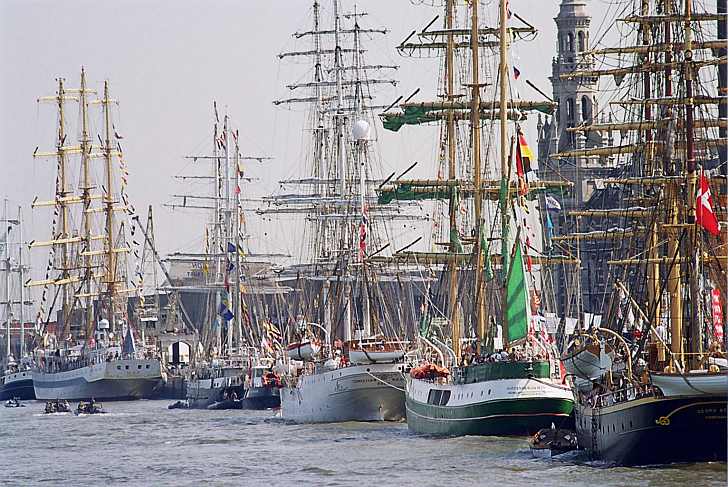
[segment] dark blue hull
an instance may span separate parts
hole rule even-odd
[[[274,387],[254,387],[247,390],[243,400],[243,409],[258,410],[271,409],[280,408],[280,396],[279,389]]]
[[[0,385],[0,401],[4,401],[16,397],[22,400],[31,400],[36,398],[32,378],[30,378],[16,380]],[[29,377],[30,373],[28,373]]]
[[[704,396],[660,397],[650,397],[598,408],[590,408],[582,404],[575,406],[577,432],[579,447],[587,451],[591,458],[619,465],[645,465],[683,462],[725,461],[727,452],[726,405],[726,396]]]

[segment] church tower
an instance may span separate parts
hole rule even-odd
[[[584,78],[560,79],[561,75],[569,72],[594,69],[594,60],[582,54],[591,49],[589,28],[592,17],[588,13],[586,0],[562,0],[558,15],[554,18],[557,28],[557,54],[552,61],[552,72],[551,81],[554,101],[558,102],[558,108],[553,118],[539,124],[539,159],[546,160],[551,153],[590,147],[602,146],[602,139],[599,133],[590,131],[588,137],[565,129],[591,123],[599,112],[596,96],[598,88],[598,78]],[[578,195],[579,203],[585,200]]]
[[[555,153],[609,145],[613,142],[595,131],[575,132],[567,129],[604,121],[599,112],[598,96],[598,78],[582,77],[562,79],[561,74],[595,69],[593,58],[583,54],[592,49],[589,29],[591,21],[587,0],[561,0],[559,12],[555,19],[557,31],[557,52],[552,61],[552,74],[550,78],[554,100],[559,105],[553,117],[539,118],[538,129],[538,150],[541,170],[539,175],[542,179],[557,180],[564,178],[574,183],[573,188],[560,194],[551,194],[561,204],[558,212],[552,210],[550,216],[553,221],[553,235],[561,235],[599,230],[611,223],[605,220],[576,219],[568,214],[570,210],[606,205],[611,195],[601,182],[609,176],[614,167],[613,159],[605,156],[594,156],[551,159],[550,155]],[[581,298],[584,311],[600,309],[606,291],[600,284],[599,274],[606,272],[603,260],[604,250],[599,243],[578,241],[579,249],[566,242],[572,252],[580,255],[580,271],[567,277],[565,269],[559,270],[554,291],[561,310],[577,316],[578,303]]]
[[[556,118],[557,126],[561,128],[559,132],[558,151],[573,149],[600,145],[601,141],[597,134],[592,134],[589,140],[577,141],[578,137],[563,129],[591,123],[598,111],[596,96],[598,78],[575,78],[567,80],[560,79],[560,75],[577,70],[594,70],[594,63],[591,57],[584,57],[583,53],[590,49],[590,36],[589,29],[591,18],[588,13],[585,0],[562,0],[559,13],[555,20],[557,27],[558,55],[553,59],[551,81],[553,89],[554,100],[558,103],[559,109]]]

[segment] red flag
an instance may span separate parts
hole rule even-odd
[[[713,210],[713,204],[711,195],[709,181],[701,172],[700,184],[700,188],[698,192],[696,204],[696,222],[702,226],[706,230],[714,236],[718,236],[720,233],[718,220]]]
[[[367,228],[366,228],[368,221],[366,214],[364,214],[360,223],[359,232],[359,252],[360,250],[359,256],[363,259],[366,253],[366,249],[367,245],[366,241],[367,237]]]

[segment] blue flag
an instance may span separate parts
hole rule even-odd
[[[550,244],[551,240],[553,237],[553,229],[554,227],[548,211],[546,213],[546,222],[547,234],[547,238]]]
[[[229,307],[230,306],[229,301],[227,296],[224,296],[221,301],[218,313],[225,321],[229,321],[233,319],[234,316],[232,312]]]
[[[231,253],[237,252],[236,251],[236,246],[232,243],[228,242],[227,247],[227,251]]]

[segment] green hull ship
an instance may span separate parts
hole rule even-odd
[[[543,428],[547,428],[554,424],[559,427],[571,427],[573,422],[571,414],[574,402],[570,389],[551,378],[550,365],[547,361],[531,362],[497,362],[473,365],[456,369],[451,383],[438,383],[432,380],[408,378],[406,403],[408,428],[415,433],[448,436],[475,435],[496,435],[501,436],[530,435]]]

